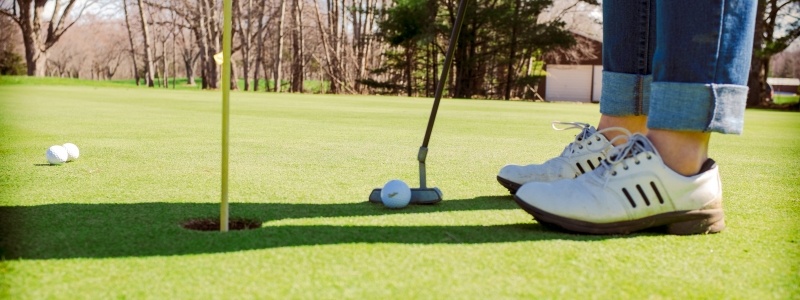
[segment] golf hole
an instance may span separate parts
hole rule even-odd
[[[220,231],[220,219],[204,218],[199,219],[191,219],[183,222],[182,227],[186,229],[200,231]],[[261,222],[255,220],[245,219],[229,219],[229,230],[245,230],[261,228]]]

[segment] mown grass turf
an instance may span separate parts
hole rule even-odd
[[[53,86],[57,85],[95,87],[122,87],[148,89],[143,79],[136,86],[136,81],[132,79],[98,80],[77,79],[69,78],[47,77],[9,76],[0,76],[0,85],[46,85]],[[202,81],[199,77],[195,80],[195,84],[189,86],[187,78],[168,79],[168,88],[160,87],[163,83],[162,79],[155,78],[156,89],[171,90],[192,90],[199,91],[202,87]],[[329,90],[329,83],[316,80],[305,80],[304,85],[305,91],[309,93],[320,93],[321,89]],[[259,82],[258,91],[264,91],[269,84],[270,90],[274,89],[274,81],[265,82],[262,78]],[[282,90],[287,91],[290,87],[290,83],[286,81],[283,81]],[[238,81],[239,90],[244,90],[245,86],[243,78]],[[250,87],[251,90],[256,87]]]
[[[444,190],[444,203],[391,210],[366,202],[370,190],[395,177],[417,186],[417,156],[432,100],[384,97],[233,93],[231,124],[231,212],[234,217],[256,219],[264,225],[260,229],[225,233],[188,231],[179,224],[191,218],[218,216],[220,169],[220,97],[218,92],[168,91],[136,88],[57,86],[17,84],[0,87],[0,299],[148,298],[169,299],[237,298],[375,299],[618,298],[800,298],[800,187],[800,119],[797,113],[750,110],[743,136],[713,135],[711,153],[722,168],[727,228],[722,234],[703,236],[671,236],[652,231],[625,236],[585,236],[552,231],[535,223],[494,179],[498,168],[507,163],[540,162],[559,153],[576,132],[555,132],[548,127],[551,120],[597,121],[597,105],[455,100],[443,100],[428,155],[428,184]],[[56,167],[44,165],[46,147],[67,142],[76,143],[82,151],[79,161]]]
[[[794,104],[800,102],[800,96],[798,95],[775,95],[773,98],[773,102],[776,104]]]

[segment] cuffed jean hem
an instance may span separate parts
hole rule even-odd
[[[648,129],[706,132],[715,132],[729,134],[742,134],[748,86],[725,84],[683,83],[673,82],[653,82],[651,86],[650,108],[648,120]]]
[[[605,115],[614,116],[631,116],[646,115],[649,111],[649,106],[651,90],[652,75],[643,75],[603,71],[602,78],[603,85],[602,89],[600,105],[600,112]]]

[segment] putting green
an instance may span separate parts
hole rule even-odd
[[[433,100],[390,97],[298,95],[233,92],[231,106],[230,216],[260,221],[260,229],[224,233],[189,231],[179,225],[190,218],[216,217],[219,210],[220,130],[220,93],[137,88],[0,84],[0,297],[4,299],[79,298],[308,298],[312,299],[509,298],[800,298],[800,161],[800,120],[797,113],[748,110],[744,136],[713,135],[710,155],[721,165],[728,228],[723,233],[709,236],[672,236],[651,232],[622,236],[585,236],[552,231],[535,223],[494,179],[498,169],[506,163],[540,162],[561,152],[577,131],[555,132],[549,126],[552,120],[597,122],[598,105],[443,99],[431,141],[428,159],[428,184],[442,189],[445,201],[437,205],[391,210],[365,202],[371,190],[396,177],[417,186],[417,154]],[[51,145],[73,142],[82,150],[80,160],[57,167],[45,166],[45,150]]]

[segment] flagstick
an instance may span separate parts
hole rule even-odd
[[[231,46],[232,0],[223,0],[223,63],[222,86],[222,142],[221,191],[220,218],[220,232],[227,232],[229,228],[228,182],[229,164],[229,109],[231,66]]]

